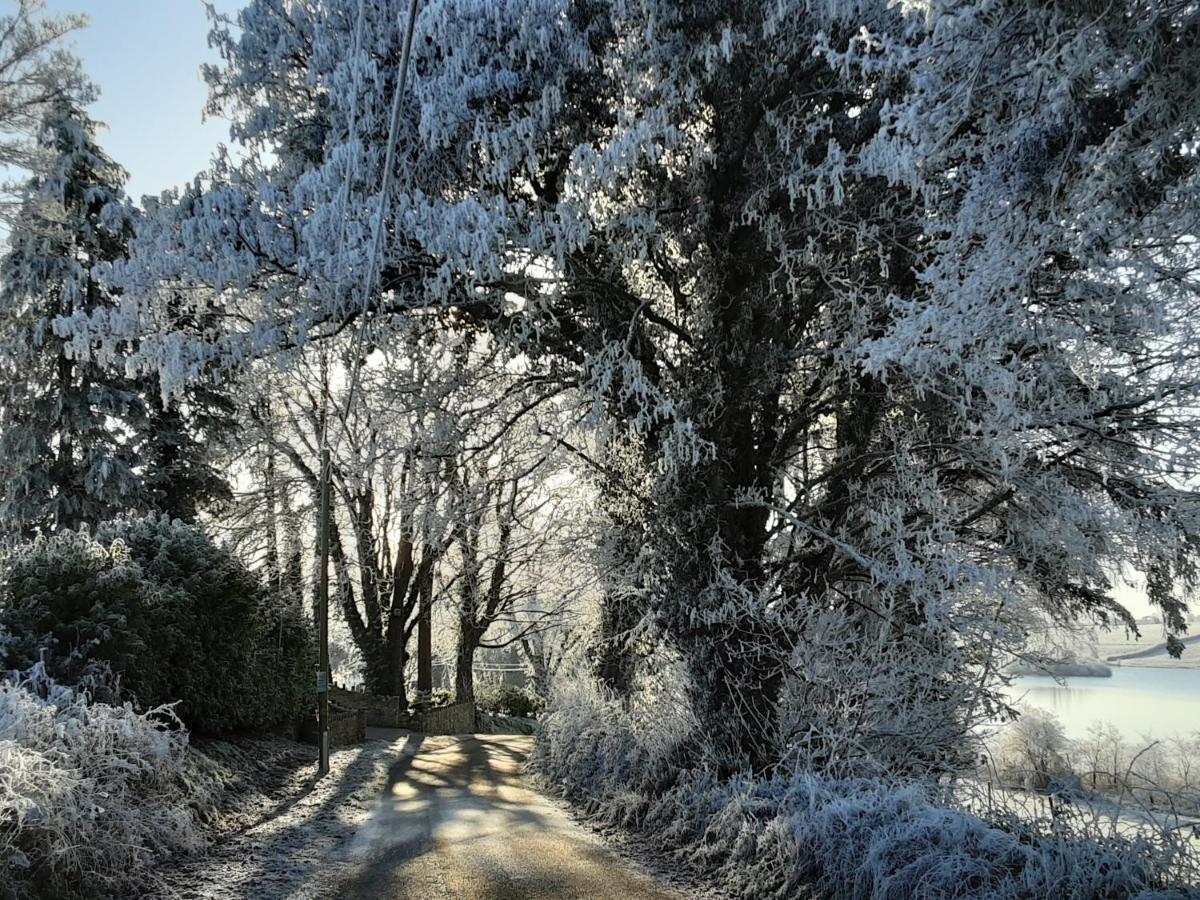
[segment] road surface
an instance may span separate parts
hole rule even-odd
[[[351,845],[352,874],[337,887],[336,896],[369,900],[442,900],[674,900],[684,897],[608,849],[599,838],[577,824],[562,810],[532,788],[521,774],[521,766],[531,747],[531,738],[514,736],[428,737],[397,732],[386,736],[405,741],[405,753],[392,771],[387,793]]]

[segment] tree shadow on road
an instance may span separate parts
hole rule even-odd
[[[255,825],[217,846],[213,852],[189,862],[168,881],[177,887],[152,896],[172,897],[192,896],[177,889],[184,883],[207,883],[205,897],[268,900],[295,896],[300,887],[311,887],[319,875],[346,850],[359,829],[359,822],[338,815],[338,809],[350,799],[372,806],[377,798],[355,796],[372,777],[373,766],[364,769],[380,753],[387,752],[377,740],[351,750],[353,757],[345,766],[340,766],[336,784],[326,792],[322,781],[306,779],[306,792],[283,805],[282,812],[294,819],[265,834]],[[424,737],[409,734],[400,752],[402,757],[389,769],[388,782],[402,774]],[[312,795],[318,791],[326,795],[314,807]],[[271,823],[266,821],[259,824],[269,829]]]

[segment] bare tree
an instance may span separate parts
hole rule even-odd
[[[462,521],[455,555],[458,626],[455,659],[455,691],[458,702],[474,701],[474,659],[478,648],[497,649],[517,644],[528,649],[539,633],[556,626],[579,588],[549,596],[542,577],[545,567],[562,563],[562,548],[571,512],[562,488],[550,484],[563,473],[560,461],[535,444],[528,444],[529,431],[523,430],[492,454],[460,469],[451,484]]]

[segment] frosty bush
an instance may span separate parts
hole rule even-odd
[[[500,686],[478,690],[476,698],[476,705],[481,711],[524,718],[535,718],[544,707],[544,701],[528,690],[512,686]]]
[[[557,695],[544,720],[532,760],[533,768],[558,792],[611,824],[648,832],[692,869],[711,877],[734,895],[755,898],[809,896],[847,898],[1063,898],[1188,896],[1186,884],[1196,878],[1195,860],[1184,839],[1149,832],[1124,836],[1062,818],[1052,828],[1013,819],[993,824],[944,802],[944,791],[926,782],[863,778],[834,778],[799,769],[767,776],[716,777],[695,753],[694,725],[670,691],[648,689],[628,703],[606,700],[590,687],[575,685]]]
[[[186,805],[179,802],[187,737],[167,724],[173,714],[166,708],[139,715],[130,705],[114,706],[91,702],[88,691],[57,684],[39,664],[27,674],[0,679],[0,897],[58,897],[130,895],[123,889],[144,865],[163,854],[196,849],[202,842]]]
[[[266,589],[255,574],[198,528],[160,517],[115,522],[100,529],[95,539],[70,531],[20,546],[10,552],[0,578],[0,624],[11,633],[2,661],[9,669],[24,669],[44,658],[49,673],[63,681],[74,682],[100,663],[118,673],[123,694],[146,708],[179,700],[178,715],[194,730],[208,732],[272,725],[295,717],[304,709],[313,662],[311,635],[299,609]]]
[[[119,671],[133,668],[134,661],[143,655],[157,625],[154,619],[160,607],[156,594],[122,544],[104,545],[77,532],[65,532],[49,541],[37,541],[17,547],[6,555],[0,578],[0,622],[10,633],[2,657],[8,668],[23,669],[39,661],[44,649],[51,672],[61,681],[76,683],[95,660],[105,660]]]

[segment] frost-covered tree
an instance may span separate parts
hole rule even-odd
[[[49,161],[44,144],[36,140],[48,107],[67,98],[88,99],[92,90],[80,70],[77,60],[61,46],[63,37],[86,22],[80,15],[46,16],[44,0],[16,0],[15,9],[0,18],[0,136],[0,165],[36,173]],[[20,208],[21,191],[6,185],[0,198],[0,218],[6,221]]]
[[[53,163],[33,178],[0,267],[0,364],[3,368],[3,395],[0,401],[0,470],[5,480],[0,515],[5,532],[20,533],[93,525],[115,513],[139,506],[140,483],[133,470],[136,463],[135,437],[129,425],[143,416],[135,381],[108,364],[77,358],[55,324],[60,317],[90,313],[112,302],[112,293],[95,279],[92,266],[119,258],[132,227],[121,193],[125,174],[94,141],[95,125],[77,105],[63,100],[47,115],[38,141]]]
[[[218,159],[208,188],[189,199],[114,277],[129,290],[120,313],[91,320],[113,348],[136,334],[147,294],[164,282],[221,292],[238,310],[228,329],[202,342],[140,336],[142,360],[178,383],[217,360],[230,364],[336,336],[366,313],[373,326],[430,314],[493,334],[530,379],[571,384],[590,396],[600,445],[640,447],[613,487],[638,505],[613,553],[662,652],[680,659],[705,753],[721,767],[768,767],[789,756],[832,770],[921,772],[954,766],[974,720],[994,707],[999,656],[1019,645],[1028,618],[1129,620],[1108,591],[1114,569],[1142,569],[1171,631],[1182,631],[1182,597],[1194,580],[1197,469],[1196,140],[1197,9],[1184,3],[963,0],[917,4],[862,2],[427,2],[417,17],[408,91],[399,94],[398,67],[409,23],[399,0],[258,0],[214,32],[225,63],[209,72],[212,96],[250,152],[244,163]]]
[[[222,386],[206,381],[192,382],[179,395],[164,398],[156,376],[145,385],[144,416],[139,423],[138,472],[147,508],[185,522],[195,522],[203,509],[217,509],[232,497],[227,477],[216,466],[215,443],[230,440],[235,421],[233,400]]]
[[[309,488],[300,474],[293,471],[275,445],[279,437],[278,394],[282,386],[273,380],[253,376],[239,383],[241,402],[237,410],[237,437],[223,443],[223,453],[218,461],[230,475],[231,494],[213,523],[222,530],[241,556],[264,570],[265,579],[283,594],[302,597],[309,591],[306,572],[310,569],[314,551],[311,530],[314,519]]]
[[[138,473],[147,508],[172,518],[194,523],[202,510],[216,511],[232,498],[228,474],[218,468],[217,460],[227,444],[235,438],[236,420],[235,384],[211,375],[200,375],[169,394],[164,389],[159,372],[147,372],[138,379],[137,387],[142,397],[141,418],[133,424],[137,433]],[[195,303],[181,304],[178,297],[166,291],[157,304],[158,328],[180,335],[202,335],[213,328],[213,311]]]
[[[0,469],[5,481],[0,517],[7,533],[90,526],[125,511],[156,512],[193,522],[200,507],[225,499],[229,489],[213,466],[211,444],[229,432],[231,403],[226,390],[205,379],[195,379],[170,398],[164,394],[158,372],[130,373],[124,355],[97,356],[90,342],[69,336],[64,323],[114,308],[120,293],[102,282],[100,272],[123,256],[140,214],[123,196],[125,173],[95,141],[96,124],[72,101],[64,98],[47,114],[39,139],[43,170],[31,178],[0,269],[0,361],[4,392],[0,404]],[[168,292],[154,304],[159,327],[178,335],[203,333],[208,314],[193,298],[184,310]]]
[[[1036,708],[1025,713],[1005,732],[1000,749],[999,763],[1002,775],[1010,784],[1043,791],[1050,787],[1053,779],[1070,772],[1067,761],[1071,746],[1063,731],[1061,723],[1050,713]]]
[[[436,571],[456,533],[445,483],[447,440],[454,440],[454,419],[438,406],[439,387],[430,385],[422,364],[392,348],[381,350],[357,376],[352,396],[346,383],[354,344],[345,342],[306,353],[283,373],[260,366],[246,392],[253,398],[244,411],[247,434],[266,451],[265,490],[252,492],[240,531],[265,532],[265,560],[268,570],[295,556],[300,539],[295,516],[305,515],[304,532],[318,534],[322,445],[327,441],[331,447],[330,593],[335,615],[340,616],[363,662],[365,683],[372,692],[408,698],[407,679],[413,639],[421,614],[430,608]],[[315,555],[315,541],[307,541],[308,550]]]
[[[554,444],[540,438],[529,424],[505,431],[491,444],[477,430],[458,448],[457,463],[448,480],[457,539],[446,561],[451,576],[445,579],[454,596],[457,630],[455,644],[454,683],[456,702],[475,700],[474,661],[479,650],[496,650],[521,645],[544,690],[560,647],[537,639],[546,630],[562,631],[564,617],[571,616],[591,585],[586,566],[571,558],[582,551],[577,537],[580,495],[570,489],[570,477]]]

